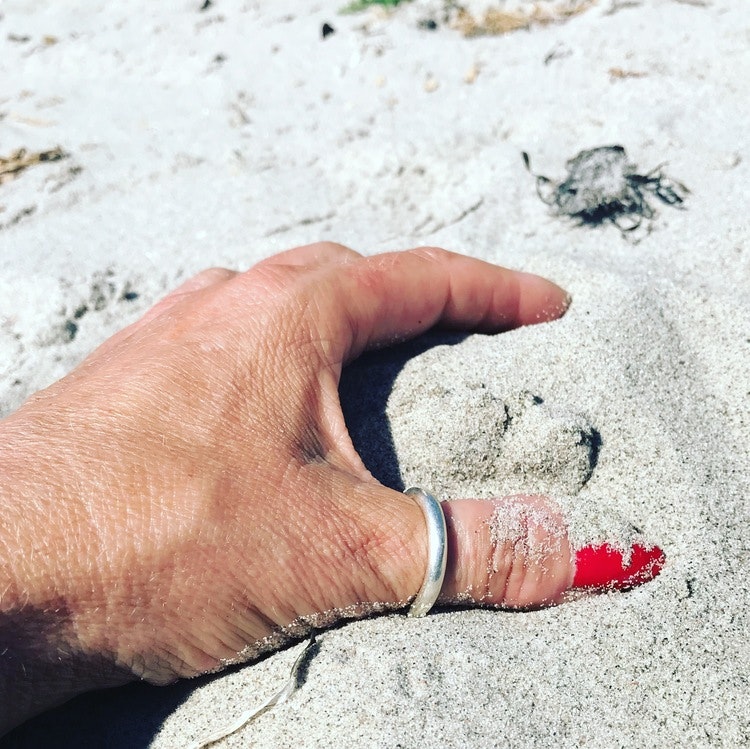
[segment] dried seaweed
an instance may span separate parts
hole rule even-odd
[[[656,215],[648,200],[649,196],[654,196],[664,203],[680,208],[689,192],[688,188],[666,176],[662,171],[663,163],[645,174],[638,174],[635,165],[629,162],[625,149],[620,144],[584,150],[565,163],[568,173],[563,181],[556,182],[545,176],[532,173],[528,153],[521,153],[527,169],[536,179],[538,196],[559,215],[577,219],[581,224],[600,225],[605,222],[612,222],[624,233],[637,229],[644,219],[649,220]]]
[[[6,157],[0,156],[0,185],[7,183],[16,178],[16,176],[28,168],[35,165],[46,162],[53,162],[66,158],[67,155],[59,146],[46,151],[30,152],[23,148],[18,149]]]

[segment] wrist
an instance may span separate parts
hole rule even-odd
[[[10,419],[0,425],[0,509],[2,517],[0,540],[0,735],[32,716],[90,689],[127,683],[133,676],[117,668],[104,652],[91,650],[78,615],[84,602],[83,591],[88,584],[83,573],[73,568],[80,520],[67,503],[60,502],[60,495],[65,479],[46,443],[44,454],[39,448],[42,442],[30,439],[28,430],[20,439]]]

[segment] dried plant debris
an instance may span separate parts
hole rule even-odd
[[[608,70],[608,73],[613,80],[618,79],[641,78],[645,77],[649,74],[644,71],[627,70],[619,67],[613,67]]]
[[[654,196],[664,203],[680,208],[689,192],[685,186],[669,178],[662,172],[663,163],[645,174],[639,174],[634,164],[630,163],[624,147],[620,145],[610,145],[582,151],[566,163],[568,174],[562,182],[556,182],[545,176],[534,174],[531,170],[530,159],[526,152],[521,153],[527,169],[536,179],[537,192],[542,201],[551,206],[557,215],[578,219],[581,224],[596,225],[611,222],[624,233],[633,231],[639,227],[644,219],[651,220],[656,214],[648,201],[649,196]]]
[[[560,2],[545,2],[540,0],[527,7],[518,7],[488,8],[482,18],[478,18],[464,8],[459,8],[453,24],[464,36],[469,37],[488,35],[501,35],[515,31],[528,29],[535,25],[544,25],[563,22],[574,16],[581,14],[596,4],[596,0],[564,0]]]
[[[39,163],[56,161],[66,158],[67,154],[59,147],[45,151],[35,152],[30,152],[23,148],[18,149],[6,157],[0,156],[0,185],[4,184],[12,180],[19,174],[26,169]]]

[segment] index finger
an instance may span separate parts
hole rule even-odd
[[[341,343],[336,354],[339,362],[348,362],[368,348],[391,344],[417,335],[437,325],[480,332],[498,332],[525,325],[553,320],[563,315],[570,303],[570,296],[557,285],[536,275],[511,270],[439,248],[426,247],[408,251],[372,256],[342,268],[331,278],[334,288],[329,300],[335,306],[333,318],[342,327],[332,339]]]

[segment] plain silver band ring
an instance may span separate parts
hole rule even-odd
[[[417,501],[424,515],[427,527],[428,537],[428,564],[423,584],[411,605],[408,612],[408,617],[421,617],[427,614],[433,606],[441,591],[445,575],[447,556],[447,533],[445,519],[440,502],[428,492],[418,488],[409,488],[405,493]]]

